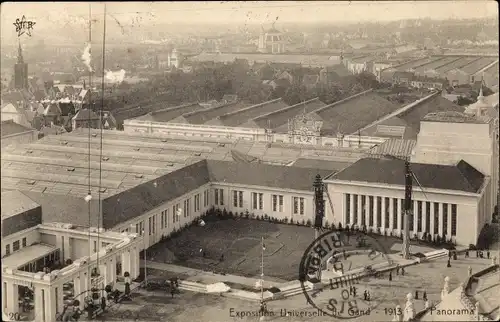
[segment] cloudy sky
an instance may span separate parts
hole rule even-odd
[[[297,2],[286,1],[246,2],[149,2],[108,2],[107,7],[108,12],[112,14],[123,24],[154,22],[187,22],[191,21],[199,23],[270,23],[278,17],[280,22],[331,22],[382,21],[417,18],[445,19],[450,18],[477,18],[498,15],[496,1],[466,0],[468,1],[446,1],[362,2],[307,1]],[[90,5],[94,15],[98,16],[103,11],[104,3],[75,3],[71,2],[47,3],[4,3],[1,6],[2,21],[10,21],[24,14],[27,18],[37,21],[38,26],[46,21],[67,23],[71,22],[76,23],[83,18],[87,18]]]

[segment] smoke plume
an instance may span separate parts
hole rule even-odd
[[[83,53],[81,57],[84,63],[87,67],[90,72],[93,72],[93,70],[91,66],[91,46],[89,43],[85,48]]]

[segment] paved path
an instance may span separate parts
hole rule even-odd
[[[161,270],[179,274],[186,274],[191,277],[195,277],[198,279],[202,279],[214,282],[227,282],[244,285],[250,287],[254,288],[259,278],[251,278],[229,274],[223,275],[196,269],[181,266],[170,264],[148,261],[147,262],[147,268]],[[264,287],[269,287],[274,286],[279,287],[285,283],[282,282],[275,282],[277,281],[269,278],[264,278]],[[141,261],[141,268],[144,268],[144,263],[145,262]]]

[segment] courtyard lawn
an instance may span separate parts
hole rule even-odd
[[[261,238],[264,237],[265,250],[264,255],[264,272],[266,276],[287,280],[297,279],[301,259],[306,249],[314,239],[314,229],[310,227],[274,223],[250,219],[236,218],[206,222],[206,226],[190,226],[175,236],[154,245],[148,249],[148,260],[174,264],[207,271],[253,277],[260,276],[261,254]],[[380,236],[373,234],[383,249],[390,253],[396,250],[395,244],[402,242],[396,238]]]

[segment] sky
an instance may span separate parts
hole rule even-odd
[[[398,2],[340,1],[300,1],[231,2],[107,2],[107,12],[122,24],[126,25],[151,22],[161,22],[232,23],[243,24],[247,23],[268,24],[274,22],[278,16],[278,22],[346,22],[385,21],[405,19],[428,18],[437,19],[490,17],[498,14],[496,1],[468,0],[466,1],[404,1]],[[1,6],[1,21],[13,21],[23,15],[29,20],[33,20],[40,26],[44,21],[48,21],[78,25],[89,15],[89,5],[95,17],[102,16],[104,2],[94,2],[90,3],[78,2],[41,3],[29,2],[19,3],[3,2]]]

